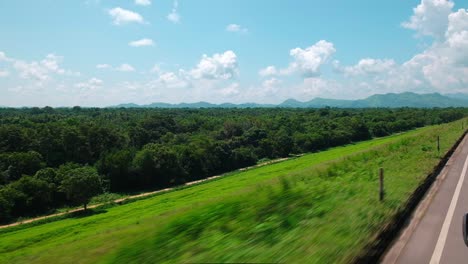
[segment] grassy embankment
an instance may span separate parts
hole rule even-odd
[[[355,257],[404,202],[439,160],[435,143],[437,135],[441,135],[441,156],[449,149],[462,133],[460,121],[454,123],[424,128],[399,135],[378,139],[307,155],[292,160],[233,174],[228,177],[119,206],[97,209],[93,215],[84,217],[77,216],[30,227],[25,226],[0,230],[0,263],[84,263],[109,262],[134,263],[231,262],[344,263]],[[385,167],[387,196],[384,202],[378,202],[378,177],[377,172],[379,167]]]

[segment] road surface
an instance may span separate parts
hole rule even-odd
[[[468,263],[468,247],[465,246],[462,235],[462,223],[463,215],[468,212],[468,136],[466,136],[457,149],[427,194],[414,213],[408,224],[382,260],[383,264],[391,264],[395,263],[402,264],[425,264],[429,263],[434,264],[438,263],[447,264],[453,263],[458,264]]]

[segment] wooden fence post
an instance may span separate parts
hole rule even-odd
[[[440,156],[440,136],[438,136],[437,139],[437,144],[438,156]]]
[[[385,192],[384,189],[384,170],[385,169],[381,168],[379,170],[380,187],[379,195],[380,197],[380,201],[383,201],[384,199]]]

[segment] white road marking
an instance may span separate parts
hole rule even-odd
[[[467,155],[462,172],[457,185],[449,208],[441,230],[438,240],[431,259],[430,264],[439,264],[445,244],[450,226],[458,200],[464,180],[468,166],[468,157]]]

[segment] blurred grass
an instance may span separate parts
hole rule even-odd
[[[418,185],[439,161],[436,146],[436,137],[441,134],[441,154],[445,153],[463,133],[459,122],[424,128],[399,135],[378,139],[307,155],[291,160],[242,172],[237,172],[217,180],[159,195],[120,206],[97,209],[95,213],[88,216],[74,216],[31,227],[19,227],[0,230],[0,263],[151,263],[226,262],[345,263],[355,257],[404,202]],[[386,200],[382,203],[378,201],[378,167],[384,167],[386,175]]]

